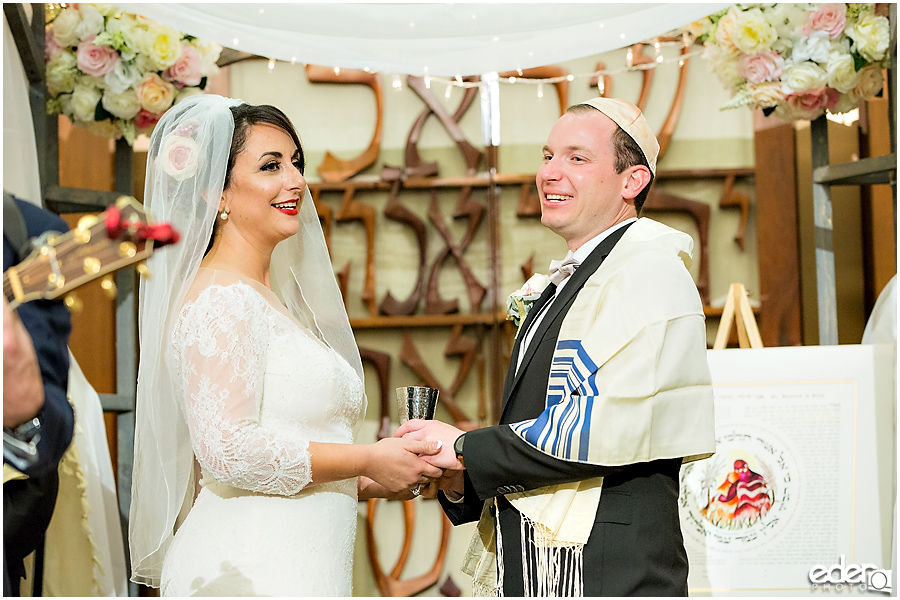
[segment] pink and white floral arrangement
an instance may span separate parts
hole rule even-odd
[[[110,4],[82,4],[48,5],[45,41],[46,78],[50,98],[47,103],[47,114],[64,114],[77,125],[84,127],[96,135],[118,139],[124,137],[130,145],[139,133],[149,133],[165,111],[183,98],[203,92],[209,78],[218,72],[217,62],[222,48],[214,43],[208,43],[137,15],[123,13]]]
[[[882,91],[883,83],[882,69],[887,66],[890,29],[886,5],[847,3],[818,4],[806,3],[779,3],[775,4],[738,4],[692,24],[684,30],[705,45],[703,57],[709,61],[710,68],[734,96],[722,109],[748,106],[761,109],[767,115],[773,113],[787,121],[815,119],[825,113],[845,113]]]

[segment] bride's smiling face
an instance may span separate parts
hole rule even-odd
[[[298,213],[307,185],[302,173],[303,161],[301,152],[287,133],[281,129],[272,125],[261,123],[250,126],[242,151],[236,156],[229,183],[223,194],[220,210],[224,208],[229,213],[226,227],[248,240],[274,245],[296,233],[299,227]]]

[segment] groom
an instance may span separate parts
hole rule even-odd
[[[475,592],[520,596],[575,596],[686,595],[688,566],[678,516],[679,470],[683,462],[709,457],[715,450],[713,408],[702,305],[689,271],[693,238],[648,219],[637,219],[655,174],[659,145],[639,108],[620,100],[597,98],[569,108],[553,127],[543,149],[544,161],[536,176],[544,225],[567,241],[569,254],[551,264],[551,283],[531,308],[516,339],[506,380],[500,424],[465,433],[439,421],[408,421],[394,435],[443,441],[443,451],[428,460],[447,470],[441,481],[440,503],[453,524],[480,520],[462,570],[474,576]]]

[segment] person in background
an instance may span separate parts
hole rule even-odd
[[[639,108],[621,100],[598,98],[573,106],[554,124],[543,150],[544,159],[536,178],[544,225],[564,239],[570,251],[563,260],[551,262],[550,283],[525,316],[513,348],[498,425],[465,432],[438,421],[410,420],[394,433],[404,439],[441,440],[444,449],[427,460],[447,470],[440,483],[440,503],[454,525],[479,519],[479,527],[462,570],[473,575],[475,593],[521,596],[687,596],[688,564],[678,515],[679,471],[683,462],[709,457],[715,450],[713,398],[706,354],[706,332],[701,300],[690,273],[692,237],[639,215],[655,174],[659,144]]]
[[[55,504],[58,487],[57,467],[71,441],[74,428],[74,412],[67,399],[69,357],[67,345],[71,328],[70,314],[62,302],[57,300],[37,300],[20,305],[14,313],[3,298],[3,341],[4,511],[4,595],[19,595],[20,582],[25,574],[23,559],[41,546]],[[50,231],[65,231],[69,228],[57,215],[4,193],[4,221],[3,268],[5,272],[26,258],[30,250],[29,240]],[[41,561],[42,553],[38,551],[37,560]]]

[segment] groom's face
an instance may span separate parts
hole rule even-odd
[[[612,136],[617,125],[600,111],[592,110],[584,113],[566,113],[554,125],[543,149],[544,161],[537,173],[536,182],[541,202],[542,223],[567,241],[569,248],[573,250],[625,217],[628,205],[623,198],[628,178],[628,171],[616,174]]]

